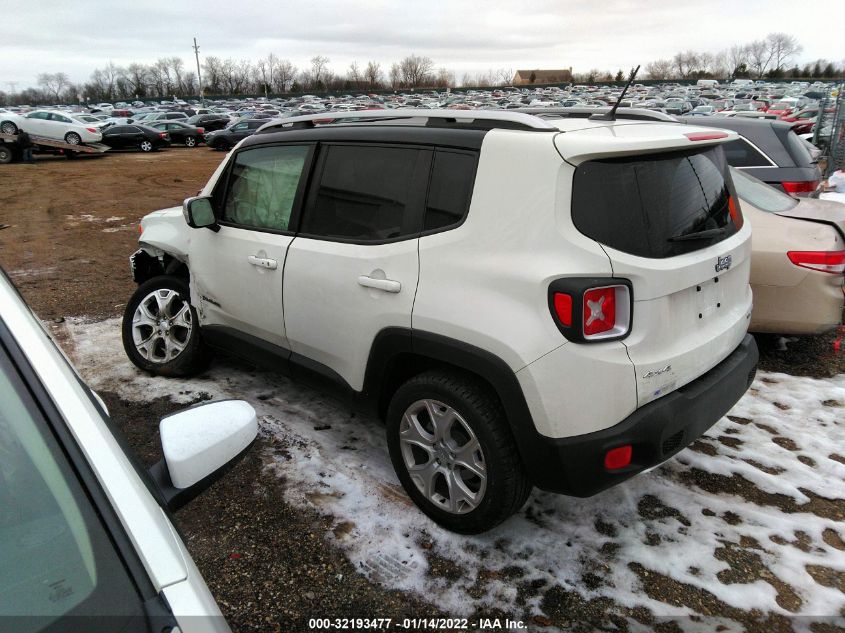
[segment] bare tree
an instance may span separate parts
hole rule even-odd
[[[438,87],[455,87],[456,81],[454,73],[448,70],[444,67],[441,67],[437,72],[435,83]]]
[[[419,86],[425,85],[434,67],[434,63],[429,57],[410,55],[400,61],[399,65],[403,81],[406,86],[413,88]]]
[[[402,86],[402,69],[398,63],[392,64],[390,69],[389,76],[390,85],[394,90]]]
[[[381,67],[379,63],[374,61],[369,61],[365,70],[364,73],[366,80],[370,88],[377,88],[381,86],[383,81],[383,75]]]
[[[356,89],[360,89],[362,79],[362,75],[358,65],[357,61],[353,61],[350,65],[347,74],[347,79]]]
[[[673,58],[674,65],[680,78],[686,79],[696,72],[701,64],[701,62],[699,54],[690,50],[689,51],[677,53]]]
[[[729,69],[729,73],[732,77],[736,76],[738,72],[742,72],[742,69],[747,67],[749,60],[749,46],[736,44],[727,51],[727,58]]]
[[[793,56],[799,54],[803,49],[795,37],[784,33],[769,33],[765,41],[769,50],[771,61],[772,70],[780,72]]]
[[[772,52],[766,40],[755,40],[748,45],[748,62],[751,69],[758,78],[762,78],[769,69],[772,59]]]
[[[184,81],[184,61],[178,57],[174,56],[169,58],[169,63],[173,73],[173,83],[177,93],[181,96],[185,94]]]
[[[288,60],[280,60],[275,58],[273,68],[273,79],[275,92],[279,93],[286,92],[294,81],[298,69]]]
[[[650,79],[659,80],[665,80],[673,78],[674,63],[672,60],[660,59],[647,63],[645,69]]]
[[[328,57],[317,55],[311,59],[311,68],[309,78],[311,87],[318,89],[326,84],[327,67],[330,60]]]
[[[210,93],[220,93],[222,89],[222,62],[217,56],[207,56],[204,61],[202,67],[204,80],[204,84],[208,87]]]
[[[60,100],[60,95],[70,84],[69,76],[62,72],[55,73],[43,73],[39,75],[37,79],[38,85],[42,87],[50,96],[54,98],[57,104]]]

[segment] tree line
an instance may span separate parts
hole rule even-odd
[[[460,81],[445,67],[438,67],[430,57],[412,54],[385,67],[378,61],[352,62],[344,72],[335,72],[330,66],[331,59],[322,55],[314,56],[305,68],[299,68],[289,60],[270,53],[265,57],[254,60],[206,56],[202,61],[199,78],[193,64],[188,64],[180,57],[163,57],[149,64],[135,62],[120,67],[110,60],[104,67],[93,70],[88,81],[76,85],[65,72],[43,73],[37,76],[37,86],[14,94],[0,92],[0,105],[48,103],[107,102],[196,96],[200,94],[200,77],[204,95],[225,96],[337,91],[342,92],[364,92],[390,89],[394,90],[490,87],[511,85],[514,75],[513,69],[502,68],[474,74],[464,74]],[[771,33],[762,39],[736,45],[717,53],[692,51],[678,52],[672,58],[653,60],[645,65],[643,78],[658,80],[694,80],[702,78],[758,78],[780,79],[801,78],[830,79],[845,77],[845,59],[839,66],[823,58],[799,67],[792,61],[803,49],[795,37],[785,33]],[[615,73],[594,69],[573,75],[574,83],[621,82],[627,78],[621,69]]]

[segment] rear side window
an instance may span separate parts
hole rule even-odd
[[[765,156],[744,139],[741,138],[734,141],[729,142],[723,145],[723,147],[728,164],[734,167],[749,167],[772,166],[772,162]]]
[[[683,152],[588,161],[578,166],[574,179],[572,218],[577,229],[587,236],[614,249],[642,257],[665,258],[705,248],[727,238],[737,230],[731,216],[731,206],[737,215],[740,207],[731,203],[733,188],[722,148],[717,146],[695,152]]]
[[[460,223],[466,215],[469,206],[475,178],[477,160],[474,154],[438,150],[435,154],[431,175],[424,224],[424,231],[436,230]]]
[[[428,169],[431,152],[409,147],[358,146],[326,145],[321,179],[313,203],[304,216],[300,231],[310,235],[367,242],[390,240],[418,234],[421,229],[422,188]]]

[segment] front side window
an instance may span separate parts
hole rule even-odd
[[[289,227],[291,214],[308,153],[310,148],[306,146],[274,146],[246,150],[237,154],[232,165],[230,178],[222,213],[222,221],[250,228],[286,231]]]
[[[303,233],[316,236],[364,241],[380,241],[418,234],[420,230],[420,177],[427,175],[430,152],[416,148],[400,147],[334,145],[326,147],[321,179],[312,207],[306,212],[301,229]]]
[[[7,358],[0,354],[0,509],[0,618],[17,617],[15,630],[36,632],[60,622],[68,622],[67,627],[53,630],[74,630],[81,616],[116,616],[113,630],[124,630],[131,621],[140,621],[142,599],[96,510],[48,425]]]

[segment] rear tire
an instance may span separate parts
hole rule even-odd
[[[434,370],[413,377],[395,392],[387,412],[387,440],[393,466],[406,492],[423,512],[446,529],[463,534],[473,534],[486,531],[501,523],[523,506],[533,488],[524,469],[503,410],[497,396],[486,383],[471,375],[454,371]]]
[[[197,141],[196,137],[190,136],[189,136],[185,138],[185,146],[191,148],[196,147],[197,143]]]
[[[124,349],[131,362],[144,371],[161,376],[190,376],[199,373],[207,368],[212,356],[210,349],[203,343],[196,311],[190,304],[190,294],[187,282],[179,277],[164,275],[150,279],[139,286],[128,303],[122,320],[122,338]]]
[[[12,149],[4,145],[0,144],[0,164],[7,164],[12,162],[14,158],[14,153],[13,155]]]
[[[70,132],[65,135],[64,139],[66,143],[73,145],[78,145],[81,143],[81,139],[80,135],[74,132]]]
[[[149,152],[153,151],[154,148],[153,143],[147,140],[142,140],[139,145],[139,149],[144,152]]]

